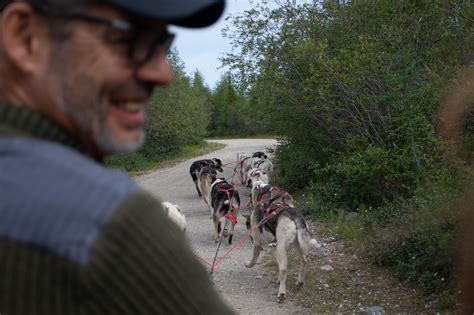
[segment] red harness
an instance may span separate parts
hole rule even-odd
[[[274,187],[272,186],[269,191],[265,192],[260,192],[258,196],[259,199],[261,200],[264,196],[268,195],[268,199],[265,201],[269,201],[271,203],[282,196],[287,193],[287,192],[277,187]]]
[[[272,186],[268,191],[264,192],[260,192],[258,198],[259,196],[260,202],[258,203],[264,203],[260,208],[264,218],[268,220],[279,213],[283,210],[286,209],[287,205],[280,203],[274,204],[273,201],[274,201],[282,196],[287,193],[287,192],[277,187]],[[262,200],[264,196],[268,196],[267,200]]]
[[[273,217],[278,214],[282,211],[287,208],[287,205],[278,203],[277,204],[269,203],[266,207],[265,205],[261,207],[260,208],[264,219],[269,220]]]
[[[234,208],[232,202],[232,198],[234,194],[235,189],[233,186],[227,189],[225,189],[221,187],[223,183],[227,183],[228,184],[226,181],[222,181],[222,182],[216,184],[218,185],[217,190],[219,192],[225,192],[227,195],[229,202],[229,213],[228,213],[223,217],[225,217],[231,221],[234,225],[237,224],[237,219],[231,212],[238,208]]]

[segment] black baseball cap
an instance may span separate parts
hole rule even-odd
[[[225,5],[225,0],[97,0],[97,3],[105,3],[110,5],[127,11],[133,14],[146,18],[161,20],[179,26],[194,28],[206,27],[217,21],[223,13]],[[0,12],[7,5],[14,0],[0,0]],[[29,0],[28,2],[34,3],[41,2],[41,0]]]
[[[125,10],[137,15],[149,18],[162,20],[175,25],[194,28],[205,27],[211,25],[219,19],[223,12],[225,5],[225,0],[102,0],[111,5]]]

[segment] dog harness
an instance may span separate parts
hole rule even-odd
[[[268,195],[268,199],[264,200],[271,203],[275,200],[281,197],[287,193],[287,192],[277,187],[273,187],[273,186],[268,190],[270,191],[261,192],[261,190],[258,196],[259,200],[263,199],[264,196]]]
[[[254,166],[257,168],[262,164],[266,161],[265,160],[261,160],[259,161],[254,163]]]
[[[260,208],[260,212],[261,210],[262,214],[265,219],[270,219],[274,217],[288,207],[286,204],[278,203],[270,203],[267,205],[268,204],[263,204]]]

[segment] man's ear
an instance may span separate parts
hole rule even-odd
[[[6,56],[20,71],[27,72],[34,72],[39,67],[44,64],[45,48],[45,43],[41,42],[46,40],[45,36],[46,25],[26,2],[14,2],[5,8],[1,14],[0,21],[0,38]]]

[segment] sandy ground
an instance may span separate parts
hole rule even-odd
[[[187,220],[187,229],[186,234],[196,255],[207,262],[212,263],[217,246],[213,239],[213,227],[208,207],[198,196],[189,173],[189,167],[194,160],[217,157],[226,165],[223,176],[227,178],[232,177],[236,159],[237,152],[248,152],[263,151],[276,144],[276,140],[266,139],[234,139],[230,140],[215,140],[215,142],[226,144],[225,148],[178,164],[170,168],[157,170],[150,173],[136,178],[140,185],[163,200],[177,204],[182,208]],[[231,252],[216,268],[213,276],[213,280],[217,289],[225,300],[240,314],[301,314],[309,312],[297,305],[291,291],[287,291],[287,300],[279,305],[276,301],[277,289],[277,283],[273,272],[269,273],[263,265],[259,263],[251,269],[245,268],[244,263],[250,259],[252,250],[250,240],[246,239]],[[239,215],[239,222],[234,233],[234,245],[246,232],[245,224],[243,217]],[[231,247],[223,240],[218,257],[220,257]],[[249,192],[239,184],[238,189],[242,195]],[[247,204],[248,198],[244,196],[242,202],[243,207]],[[297,280],[289,277],[288,282]],[[240,182],[236,176],[233,181]],[[266,256],[264,251],[261,256]],[[249,209],[241,209],[242,212]]]

